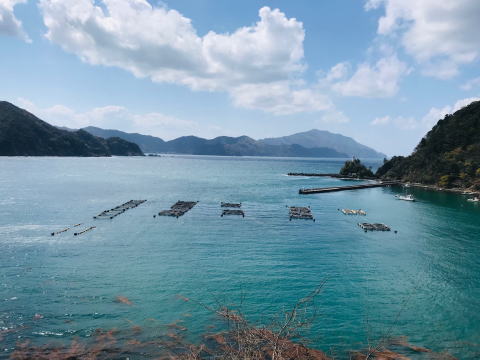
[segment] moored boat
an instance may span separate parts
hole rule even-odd
[[[414,195],[409,194],[407,195],[396,195],[396,197],[398,200],[411,201],[413,202],[416,201],[414,197],[412,196]]]

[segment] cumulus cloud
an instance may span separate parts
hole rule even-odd
[[[248,84],[239,86],[234,88],[230,91],[233,101],[236,106],[252,109],[257,109],[270,112],[277,115],[287,115],[299,112],[312,112],[329,109],[332,105],[329,99],[325,96],[311,89],[295,89],[290,83],[286,82],[278,82],[262,84]]]
[[[14,12],[14,8],[17,4],[21,4],[26,2],[28,0],[0,0],[0,34],[17,37],[27,42],[31,41],[27,35],[24,31],[22,27],[22,23],[15,17]]]
[[[135,113],[122,106],[111,105],[95,108],[82,112],[80,112],[63,105],[56,105],[44,108],[36,105],[32,102],[26,99],[21,98],[17,100],[18,105],[31,112],[43,120],[56,126],[65,127],[73,129],[77,129],[89,126],[95,126],[108,129],[116,129],[128,132],[136,132],[160,137],[164,139],[170,139],[189,134],[195,134],[207,136],[216,136],[222,133],[222,129],[212,126],[202,126],[196,122],[180,119],[157,112],[141,113]]]
[[[472,97],[459,100],[452,105],[448,105],[441,108],[432,107],[426,115],[422,118],[421,123],[429,128],[436,124],[438,120],[443,119],[447,114],[451,114],[457,111],[475,101],[479,101],[480,97]]]
[[[353,96],[373,98],[381,98],[394,96],[398,92],[400,80],[409,73],[409,69],[407,65],[398,59],[396,55],[388,55],[390,56],[380,58],[375,64],[361,63],[351,77],[348,78],[348,64],[342,63],[335,65],[326,76],[326,80],[331,83],[331,86],[334,91],[345,96]]]
[[[350,122],[350,118],[343,113],[343,112],[333,108],[333,109],[329,110],[324,113],[320,119],[321,123],[346,123]]]
[[[404,117],[400,116],[396,117],[386,116],[382,117],[378,117],[371,121],[369,125],[376,126],[393,125],[398,128],[404,130],[411,130],[418,129],[424,131],[428,131],[440,120],[444,118],[447,114],[451,114],[459,110],[475,101],[479,101],[480,97],[471,97],[456,101],[453,105],[447,105],[441,108],[433,107],[420,119],[416,119],[413,117]]]
[[[472,89],[480,86],[480,77],[476,77],[476,78],[471,79],[461,86],[461,89],[467,91],[472,90]]]
[[[379,19],[377,33],[381,35],[399,37],[401,44],[409,55],[410,55],[422,66],[424,74],[441,78],[449,78],[457,74],[459,66],[477,61],[480,55],[480,38],[476,31],[480,22],[480,2],[476,0],[461,0],[449,1],[427,0],[368,0],[365,6],[366,10],[376,9],[383,6],[386,13]]]
[[[141,78],[149,78],[156,82],[183,84],[195,90],[224,91],[229,93],[236,105],[253,109],[259,109],[277,114],[288,114],[304,111],[316,111],[324,108],[324,98],[307,87],[299,88],[291,84],[305,68],[303,45],[305,33],[302,23],[293,18],[288,18],[280,10],[264,7],[259,10],[258,23],[240,28],[231,33],[220,34],[211,31],[203,36],[198,35],[190,20],[174,9],[153,6],[145,0],[40,0],[40,6],[47,31],[46,37],[69,53],[73,53],[89,64],[119,67],[128,71]],[[261,90],[271,91],[266,93]]]
[[[386,125],[390,123],[391,121],[391,117],[389,116],[385,116],[383,117],[378,117],[371,121],[370,124],[375,126],[382,125]]]

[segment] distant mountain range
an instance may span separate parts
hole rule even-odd
[[[122,156],[143,155],[138,145],[117,137],[110,137],[106,139],[94,136],[84,130],[72,131],[62,130],[43,121],[32,114],[8,102],[0,101],[0,156],[106,156],[117,155]]]
[[[313,130],[284,137],[256,140],[246,136],[234,137],[223,136],[212,139],[206,139],[194,136],[186,136],[168,141],[152,136],[133,133],[128,133],[117,130],[107,130],[95,127],[88,127],[78,130],[55,127],[43,121],[32,114],[7,102],[0,102],[0,156],[100,156],[123,155],[143,155],[143,153],[160,153],[208,155],[297,157],[314,157],[347,158],[352,156],[366,158],[383,158],[385,155],[359,143],[351,138],[325,131]]]
[[[385,155],[357,142],[351,138],[325,131],[315,130],[280,138],[256,140],[246,136],[234,137],[222,136],[209,140],[193,136],[180,137],[169,142],[156,137],[134,133],[127,133],[116,130],[107,130],[95,127],[85,127],[84,130],[96,136],[107,138],[113,136],[118,137],[138,144],[144,153],[165,153],[207,155],[255,156],[300,157],[321,157],[344,158],[355,156],[365,158],[384,158]]]
[[[349,137],[339,134],[332,133],[327,131],[313,129],[309,131],[298,133],[288,136],[276,138],[267,138],[259,141],[265,144],[272,145],[286,145],[299,144],[307,148],[325,147],[330,148],[339,152],[348,154],[349,157],[366,158],[386,158],[385,154],[378,152],[367,146],[361,144]]]

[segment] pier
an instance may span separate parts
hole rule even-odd
[[[376,183],[363,184],[346,186],[330,187],[320,188],[300,189],[298,194],[311,194],[324,193],[342,191],[362,189],[391,186],[399,184],[396,182],[380,182]]]
[[[313,177],[328,177],[341,179],[348,180],[377,180],[377,178],[371,177],[366,177],[360,178],[355,176],[343,175],[336,173],[304,173],[302,172],[298,173],[294,173],[292,172],[287,174],[288,176],[292,176]]]

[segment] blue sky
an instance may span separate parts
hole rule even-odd
[[[437,120],[476,99],[480,94],[480,2],[476,0],[437,1],[431,0],[246,1],[192,0],[151,1],[140,0],[0,0],[0,98],[24,107],[50,123],[75,128],[91,125],[149,134],[167,139],[191,134],[209,138],[221,135],[246,135],[256,138],[281,136],[316,128],[344,134],[389,155],[409,153]]]

